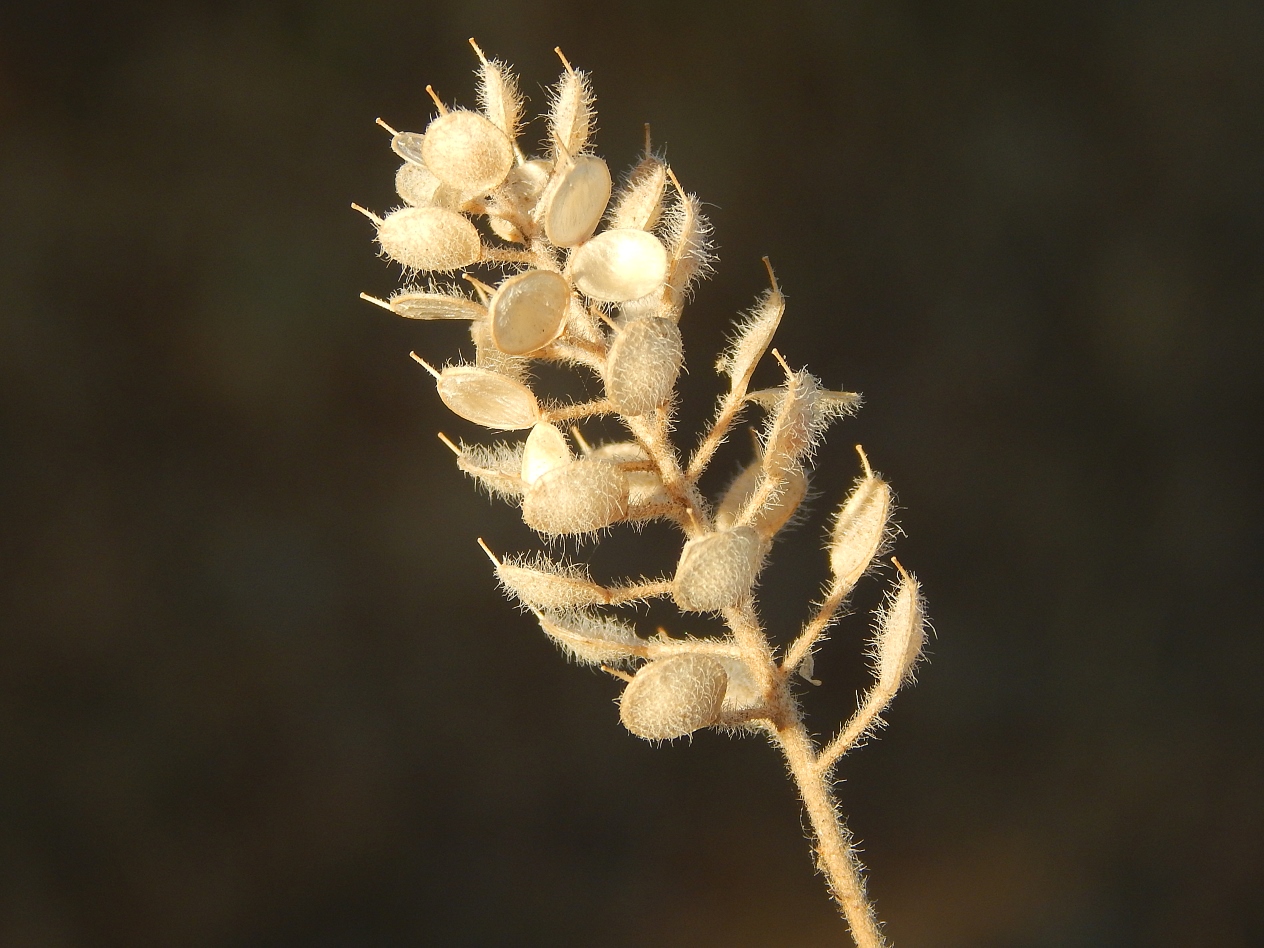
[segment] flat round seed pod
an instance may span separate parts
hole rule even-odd
[[[674,321],[654,316],[644,316],[632,319],[625,323],[615,338],[608,353],[605,376],[606,394],[622,414],[634,416],[648,414],[668,400],[674,391],[678,375],[683,364],[683,345],[680,331]]]
[[[395,179],[396,191],[402,199],[412,206],[427,206],[434,203],[435,194],[441,183],[424,165],[405,161],[397,171]]]
[[[764,552],[764,543],[756,530],[749,526],[738,526],[689,541],[684,547],[673,582],[673,598],[682,610],[699,612],[716,611],[736,604],[749,593],[758,575]]]
[[[425,164],[422,155],[423,134],[414,132],[399,132],[392,137],[391,148],[396,154],[407,162],[419,165]]]
[[[479,303],[469,298],[441,293],[412,290],[399,293],[390,299],[389,304],[392,312],[403,317],[413,319],[462,319],[481,320],[487,316],[487,310]]]
[[[645,231],[630,228],[605,231],[581,246],[573,256],[571,266],[576,286],[586,295],[594,299],[611,302],[625,302],[645,296],[663,286],[668,270],[668,257],[665,247],[655,236]]]
[[[500,185],[506,178],[514,164],[513,148],[507,136],[484,116],[471,111],[453,110],[435,119],[427,129],[420,151],[427,167],[443,182],[458,190],[475,195],[485,194]]]
[[[778,532],[796,511],[806,495],[808,480],[806,473],[800,465],[794,465],[783,473],[784,480],[780,491],[774,499],[765,502],[759,510],[755,511],[749,522],[764,538],[770,538]],[[724,529],[734,524],[759,486],[763,475],[763,460],[756,460],[749,465],[733,482],[716,508],[715,521],[717,528]]]
[[[530,213],[548,184],[553,167],[552,162],[544,159],[533,159],[513,168],[506,180],[505,185],[508,197],[521,211]]]
[[[437,381],[437,387],[441,400],[456,414],[472,422],[497,430],[518,430],[532,427],[538,419],[539,409],[535,396],[527,386],[515,380],[486,369],[470,366],[453,366],[443,369]]]
[[[560,172],[550,188],[549,200],[544,216],[545,235],[554,246],[569,247],[580,245],[592,235],[605,212],[611,194],[612,184],[608,167],[604,161],[596,156],[583,155],[574,159],[571,164]]]
[[[477,230],[469,220],[457,212],[438,207],[411,207],[395,211],[384,218],[378,228],[378,240],[384,253],[405,266],[420,270],[449,271],[464,268],[479,260],[481,253],[481,243]]]
[[[503,282],[492,299],[490,307],[491,330],[494,343],[501,351],[513,355],[523,355],[537,350],[553,341],[562,333],[571,292],[568,282],[558,273],[542,270],[535,270],[519,274]]]
[[[620,720],[632,734],[648,740],[669,740],[684,736],[718,721],[727,686],[728,676],[723,666],[710,656],[686,654],[651,662],[641,667],[620,697]]]
[[[522,509],[524,522],[531,528],[548,535],[580,534],[599,530],[624,518],[627,513],[629,485],[626,475],[616,466],[608,461],[581,458],[564,466],[547,471],[527,488]]]
[[[525,443],[522,460],[521,478],[528,483],[533,483],[549,471],[569,464],[573,458],[565,437],[557,427],[549,423],[541,422],[534,425]]]
[[[880,554],[887,540],[888,523],[891,515],[892,493],[888,483],[871,474],[861,480],[838,511],[832,528],[829,549],[831,569],[838,581],[848,587],[854,586],[867,571],[875,558]]]

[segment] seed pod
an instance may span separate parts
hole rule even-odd
[[[521,121],[522,98],[519,92],[517,77],[505,64],[497,60],[488,60],[476,44],[471,41],[480,60],[478,95],[481,108],[488,119],[512,141],[516,137]]]
[[[848,588],[853,587],[868,569],[874,558],[880,555],[888,537],[888,523],[892,502],[890,485],[870,472],[860,479],[844,503],[840,506],[832,528],[829,546],[830,565],[837,582]]]
[[[808,480],[806,473],[801,466],[795,465],[778,475],[782,480],[781,489],[758,510],[753,512],[747,521],[765,540],[773,537],[793,515],[806,495]],[[716,509],[715,522],[718,529],[726,529],[736,523],[757,490],[764,475],[763,458],[754,461],[733,481]]]
[[[424,139],[423,134],[414,132],[397,132],[392,136],[391,148],[400,158],[409,163],[417,165],[425,165],[421,150]]]
[[[563,467],[553,469],[541,475],[526,491],[522,510],[524,522],[533,529],[547,535],[581,534],[596,531],[623,519],[627,515],[629,487],[626,475],[615,465],[607,461],[588,458],[580,458]]]
[[[714,656],[715,660],[721,664],[727,674],[727,684],[723,704],[724,710],[739,710],[753,707],[760,703],[762,696],[759,686],[746,663],[739,658],[722,656]]]
[[[776,288],[765,292],[737,326],[737,332],[727,348],[717,361],[715,370],[730,375],[732,391],[740,391],[747,386],[756,366],[770,344],[785,311],[785,298]]]
[[[539,409],[535,396],[527,386],[516,380],[486,369],[467,365],[445,367],[437,377],[437,390],[444,404],[457,415],[475,423],[497,430],[517,430],[531,427],[538,421]]]
[[[645,296],[661,288],[667,273],[667,253],[661,242],[652,234],[636,229],[607,230],[581,246],[574,254],[571,264],[576,286],[586,295],[594,299],[611,302],[625,302]]]
[[[530,484],[549,471],[569,464],[572,460],[572,454],[564,436],[553,424],[541,422],[534,425],[526,440],[522,459],[521,476],[526,483]]]
[[[405,318],[430,320],[435,319],[462,319],[481,320],[487,316],[487,310],[480,304],[456,292],[440,292],[415,289],[406,289],[392,296],[388,304],[392,312]]]
[[[498,577],[504,588],[527,605],[540,609],[559,610],[606,604],[610,601],[609,591],[593,582],[582,567],[555,563],[538,554],[536,556],[513,561],[507,559],[497,564]]]
[[[634,506],[669,502],[661,477],[656,470],[635,470],[626,472],[629,484],[629,503]],[[652,459],[637,442],[614,442],[600,445],[589,452],[589,457],[608,460],[618,463],[647,463]]]
[[[417,207],[429,206],[434,203],[435,195],[441,183],[424,165],[405,161],[397,171],[395,179],[396,190],[400,197],[410,205]]]
[[[923,647],[925,638],[925,619],[919,584],[913,577],[901,569],[898,587],[888,600],[882,613],[875,646],[879,687],[891,695],[911,674]]]
[[[644,652],[644,642],[629,625],[616,619],[593,615],[578,610],[547,614],[536,613],[540,626],[558,646],[579,662],[586,664],[623,665]]]
[[[507,199],[511,201],[524,216],[531,213],[550,180],[553,168],[552,162],[542,159],[532,159],[514,168],[506,179],[504,189]]]
[[[630,174],[624,187],[620,190],[610,214],[610,225],[612,229],[632,228],[646,230],[651,230],[659,220],[667,177],[665,164],[651,155],[643,159]]]
[[[503,282],[492,299],[490,309],[490,322],[492,338],[497,347],[508,354],[524,355],[544,347],[561,335],[571,293],[569,284],[559,273],[543,270],[533,270],[516,275]]]
[[[457,190],[474,195],[486,194],[504,181],[514,164],[513,146],[505,133],[481,114],[464,110],[451,110],[437,118],[428,126],[421,148],[422,156],[427,167],[439,180]]]
[[[633,416],[648,414],[667,401],[672,396],[683,361],[683,346],[680,332],[674,321],[652,316],[634,318],[624,323],[609,349],[605,374],[606,394],[622,414]]]
[[[736,604],[749,593],[759,573],[765,549],[765,543],[753,527],[739,526],[688,541],[682,552],[673,582],[673,598],[682,610],[699,612],[716,611]]]
[[[490,445],[463,444],[456,450],[459,469],[473,477],[492,495],[512,499],[520,498],[526,486],[519,476],[523,446],[522,442],[510,443],[501,442]]]
[[[625,727],[636,736],[649,740],[669,740],[685,736],[701,728],[715,724],[719,719],[727,683],[727,675],[722,665],[711,657],[697,654],[684,654],[648,663],[639,670],[620,698],[620,718]]]
[[[587,143],[594,117],[593,96],[587,74],[581,71],[574,71],[563,58],[566,69],[552,90],[548,122],[554,151],[564,156],[578,156]]]
[[[473,224],[461,214],[441,207],[411,207],[395,211],[384,218],[378,228],[378,240],[384,253],[405,266],[420,270],[449,271],[464,268],[481,258],[481,241]]]
[[[679,198],[668,210],[662,231],[665,243],[670,248],[667,284],[667,297],[678,314],[696,281],[710,272],[714,256],[710,248],[711,225],[700,209],[700,203],[696,196],[680,193]]]
[[[602,158],[581,154],[563,168],[555,170],[554,177],[542,199],[544,206],[543,223],[547,239],[557,247],[572,247],[583,243],[592,235],[605,212],[611,193],[611,179],[608,167]]]

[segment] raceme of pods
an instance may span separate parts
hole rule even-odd
[[[447,105],[427,86],[437,112],[423,132],[387,130],[400,164],[394,180],[402,205],[381,215],[359,208],[374,224],[381,254],[403,267],[408,284],[388,299],[365,298],[407,320],[467,320],[474,356],[437,367],[415,353],[445,406],[469,424],[509,436],[489,443],[458,443],[440,434],[463,470],[494,496],[519,505],[524,523],[553,544],[553,552],[499,556],[484,545],[504,592],[533,614],[546,635],[575,661],[599,666],[624,682],[618,717],[632,734],[653,741],[673,740],[706,728],[765,734],[782,750],[813,827],[817,860],[859,946],[886,944],[864,890],[862,871],[832,791],[837,760],[877,726],[880,715],[919,663],[927,629],[921,586],[897,562],[894,584],[877,616],[870,644],[874,681],[859,711],[822,747],[807,735],[797,693],[813,675],[813,654],[861,579],[878,568],[893,539],[893,493],[860,450],[862,475],[834,515],[826,545],[831,577],[806,622],[788,637],[765,630],[756,608],[756,590],[775,538],[799,518],[812,478],[814,454],[830,425],[858,409],[859,395],[831,389],[771,348],[787,304],[769,264],[769,288],[735,322],[731,341],[715,365],[726,381],[713,419],[687,457],[672,442],[679,376],[685,365],[681,318],[698,280],[711,272],[710,229],[700,205],[646,138],[645,151],[618,184],[591,142],[596,116],[590,78],[560,55],[565,70],[549,94],[542,151],[531,155],[521,139],[524,101],[511,68],[485,56],[471,40],[478,57],[478,111]],[[558,540],[595,541],[611,528],[653,520],[675,524],[681,536],[680,556],[658,576],[595,580],[583,563],[568,562]],[[683,615],[712,614],[729,629],[724,635],[644,634],[618,610],[655,598],[671,599]],[[761,412],[753,452],[726,489],[709,498],[699,485],[742,416]],[[557,402],[538,390],[531,368],[551,362],[590,378],[593,399]],[[753,392],[750,383],[762,363],[781,381]],[[622,440],[588,439],[612,421],[627,431]]]

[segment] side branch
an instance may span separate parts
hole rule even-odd
[[[780,667],[784,675],[791,675],[809,654],[811,649],[832,622],[851,589],[851,585],[835,579],[826,598],[815,614],[805,625],[799,635],[792,644]]]
[[[838,734],[823,748],[816,762],[817,771],[823,778],[827,778],[831,770],[838,760],[869,732],[879,724],[881,714],[890,704],[895,695],[895,690],[885,690],[876,684],[867,694],[864,702]]]

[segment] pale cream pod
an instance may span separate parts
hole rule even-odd
[[[925,620],[919,585],[913,577],[901,570],[898,588],[886,604],[878,631],[876,647],[878,687],[892,695],[903,682],[912,675],[925,641]]]
[[[715,724],[719,719],[725,695],[728,677],[723,666],[710,656],[686,654],[651,662],[641,667],[620,697],[620,720],[632,734],[648,740],[669,740],[685,736],[701,728]]]
[[[577,288],[590,298],[608,302],[625,302],[645,296],[662,287],[667,274],[668,260],[665,247],[653,234],[637,229],[608,230],[583,244],[575,253],[571,262],[571,269]]]
[[[749,522],[764,538],[769,539],[777,534],[794,514],[806,495],[809,480],[802,466],[794,465],[781,474],[782,486],[776,496],[751,515]],[[764,474],[762,458],[753,462],[734,480],[716,508],[715,522],[718,529],[730,528],[738,519],[758,488]]]
[[[497,430],[518,430],[532,427],[539,419],[539,407],[535,396],[527,386],[516,380],[486,369],[470,366],[449,366],[440,371],[436,384],[441,400],[457,415],[475,423]]]
[[[861,479],[838,511],[832,529],[829,547],[830,565],[837,582],[848,588],[854,586],[868,569],[874,558],[880,554],[888,536],[887,532],[892,503],[890,486],[877,476],[871,474]]]
[[[417,207],[428,206],[435,203],[436,193],[442,183],[422,164],[417,164],[406,160],[397,171],[395,179],[396,190],[400,197],[410,205]]]
[[[680,331],[674,321],[654,316],[640,316],[624,322],[611,346],[607,358],[605,378],[607,396],[621,413],[636,416],[649,414],[672,397],[683,360],[683,345]]]
[[[528,484],[533,483],[548,471],[565,466],[573,460],[571,450],[562,432],[555,426],[546,422],[539,422],[533,426],[525,442],[522,460],[521,477]]]
[[[533,270],[513,276],[501,284],[491,301],[490,313],[492,340],[500,350],[510,355],[524,355],[544,347],[560,336],[563,330],[571,292],[569,284],[559,273],[543,270]]]
[[[606,461],[588,458],[580,458],[564,466],[547,471],[527,488],[522,509],[524,522],[533,529],[548,535],[564,535],[589,533],[611,525],[627,516],[629,487],[626,475],[615,465]]]
[[[442,207],[404,207],[386,216],[378,225],[378,240],[384,253],[401,264],[419,270],[450,271],[467,267],[481,258],[481,241],[473,224],[461,214]]]
[[[580,155],[557,172],[544,197],[546,203],[543,218],[545,233],[549,241],[559,247],[572,247],[583,243],[592,235],[604,214],[611,195],[612,183],[608,167],[603,160],[595,156]]]
[[[424,139],[424,134],[415,132],[397,132],[392,136],[391,148],[397,156],[409,163],[420,165],[424,165],[424,160],[422,156],[422,146]]]
[[[438,117],[428,127],[421,146],[421,153],[427,167],[442,182],[459,191],[474,195],[486,194],[504,182],[514,164],[513,147],[508,137],[487,118],[477,113],[464,110],[452,110]]]
[[[521,212],[530,213],[534,208],[548,184],[553,168],[553,163],[545,159],[531,159],[515,167],[510,173],[505,182],[505,189],[508,199],[512,201]]]
[[[487,316],[487,310],[478,302],[463,296],[447,293],[416,290],[406,290],[392,296],[388,303],[392,312],[405,318],[429,320],[440,319],[458,319],[481,320]]]
[[[735,605],[749,594],[758,576],[767,544],[751,526],[739,526],[688,541],[682,552],[673,582],[673,597],[681,610],[699,612],[717,611]]]

